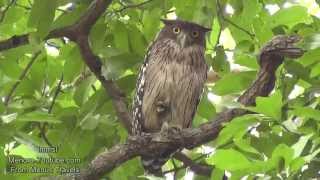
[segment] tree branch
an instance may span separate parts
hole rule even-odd
[[[205,176],[210,176],[213,169],[213,167],[209,165],[205,164],[200,164],[196,162],[195,161],[197,160],[193,160],[189,158],[189,157],[184,154],[180,152],[179,152],[174,155],[174,158],[179,160],[179,161],[183,162],[183,166],[179,168],[183,169],[187,167],[191,167],[190,168],[194,173]]]
[[[130,131],[131,116],[127,107],[126,99],[125,95],[115,83],[111,80],[106,79],[101,73],[101,63],[100,58],[94,55],[89,43],[88,36],[91,29],[96,22],[101,16],[109,5],[111,4],[112,0],[96,0],[91,3],[88,9],[79,19],[75,24],[68,26],[52,30],[45,39],[57,38],[66,37],[78,44],[83,59],[89,68],[95,75],[100,82],[106,90],[108,94],[111,98],[115,109],[120,120],[127,130]],[[29,43],[28,34],[23,34],[25,35],[14,36],[6,40],[0,42],[0,52],[6,50],[27,44]]]
[[[15,4],[16,0],[11,0],[11,1],[6,7],[3,11],[0,12],[0,16],[1,14],[0,19],[0,23],[2,23],[5,17],[7,12],[12,5]]]
[[[0,52],[3,51],[14,48],[24,45],[28,44],[29,42],[28,38],[29,34],[26,34],[22,35],[16,35],[6,40],[0,41]]]
[[[92,180],[97,179],[128,160],[141,155],[152,155],[157,156],[169,149],[193,148],[213,140],[216,138],[223,127],[223,123],[229,122],[234,118],[249,113],[247,110],[239,109],[231,109],[221,112],[215,119],[203,124],[198,128],[183,129],[179,135],[173,135],[169,137],[162,137],[160,133],[148,134],[132,137],[124,144],[117,145],[110,149],[98,155],[89,165],[86,169],[84,169],[76,179],[87,180]],[[267,96],[273,89],[275,81],[275,72],[286,56],[287,57],[296,58],[302,56],[304,52],[298,48],[294,48],[292,45],[300,40],[297,36],[276,36],[261,51],[259,60],[261,68],[257,78],[250,88],[241,95],[238,101],[247,106],[254,105],[256,97],[261,96]]]
[[[145,5],[146,4],[150,3],[151,2],[155,0],[147,0],[143,2],[142,3],[129,5],[125,6],[120,9],[115,11],[116,12],[121,12],[127,10],[125,9],[133,8],[137,8]]]
[[[58,83],[56,91],[55,90],[54,95],[51,103],[48,109],[48,114],[52,114],[51,113],[55,104],[56,100],[58,96],[61,91],[63,79],[63,74],[62,74]],[[46,128],[48,124],[47,122],[43,123],[39,123],[40,136],[41,136],[44,141],[45,141],[48,146],[53,147],[53,145],[49,140],[46,135]]]
[[[242,27],[233,22],[229,19],[224,16],[220,2],[220,0],[216,0],[217,8],[217,15],[223,20],[227,22],[233,26],[237,28],[247,34],[252,38],[254,38],[255,35],[250,32]]]
[[[35,61],[39,55],[40,55],[41,51],[39,51],[35,53],[25,68],[20,75],[17,81],[12,87],[8,94],[5,98],[4,103],[5,106],[8,106],[11,98],[17,88],[21,82],[25,77]]]

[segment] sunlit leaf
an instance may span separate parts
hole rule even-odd
[[[237,151],[232,149],[228,149],[230,150],[218,150],[206,161],[210,164],[214,165],[220,169],[225,170],[232,171],[239,170],[243,170],[247,168],[251,165],[251,163],[244,155]]]
[[[281,93],[278,91],[277,91],[269,97],[258,97],[256,100],[256,107],[254,107],[248,108],[251,110],[255,112],[261,113],[268,116],[273,118],[277,120],[280,120],[282,115],[282,106],[283,106]]]

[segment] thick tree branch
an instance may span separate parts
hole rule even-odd
[[[150,134],[129,138],[127,143],[118,145],[98,155],[80,175],[75,178],[90,180],[96,179],[111,171],[122,163],[137,156],[142,155],[151,154],[155,156],[159,155],[168,149],[172,150],[184,148],[193,148],[213,140],[216,138],[223,127],[223,123],[230,122],[233,118],[249,113],[248,111],[241,109],[232,109],[221,112],[216,118],[209,122],[202,124],[199,128],[185,129],[178,135],[163,137],[158,133]],[[282,63],[285,57],[297,58],[303,55],[303,51],[298,48],[294,48],[293,44],[300,40],[297,36],[277,36],[266,45],[261,51],[259,61],[261,67],[257,78],[250,88],[239,97],[239,102],[246,106],[254,105],[256,97],[261,96],[267,96],[273,89],[275,81],[275,73],[280,64]]]

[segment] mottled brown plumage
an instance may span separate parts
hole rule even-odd
[[[207,66],[204,59],[205,43],[205,34],[209,29],[193,23],[177,20],[163,20],[165,26],[160,32],[148,51],[144,63],[141,67],[137,83],[137,93],[135,97],[133,111],[134,120],[132,126],[132,130],[133,134],[140,134],[144,132],[153,132],[160,131],[165,123],[169,128],[174,127],[180,129],[190,127],[197,108],[206,78],[207,72]],[[150,172],[156,174],[161,168],[170,154],[169,152],[160,157],[142,157],[144,163],[144,167]]]

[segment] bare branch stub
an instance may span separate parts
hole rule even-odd
[[[280,35],[276,36],[263,47],[260,53],[258,62],[260,66],[260,70],[257,77],[252,86],[247,89],[243,94],[243,95],[239,97],[238,102],[239,102],[246,106],[251,105],[255,105],[255,98],[258,96],[267,96],[272,90],[274,88],[276,77],[275,73],[277,69],[283,62],[285,57],[290,58],[297,58],[301,57],[304,53],[302,49],[295,47],[295,44],[300,41],[300,37],[295,35],[289,36]]]
[[[215,139],[223,127],[223,123],[230,122],[233,118],[249,113],[247,110],[239,109],[230,109],[220,113],[218,117],[207,123],[202,124],[199,128],[187,129],[182,130],[180,136],[170,137],[166,138],[165,141],[159,141],[160,134],[156,133],[132,138],[125,144],[115,146],[109,150],[97,155],[95,159],[91,162],[88,168],[81,172],[81,174],[75,178],[78,179],[97,179],[102,176],[102,175],[111,171],[122,163],[137,156],[148,154],[160,153],[169,148],[193,148],[206,143]],[[283,61],[285,57],[297,58],[303,55],[303,50],[294,47],[294,45],[299,39],[292,36],[283,36],[281,37],[277,36],[269,42],[261,51],[260,60],[260,71],[254,83],[240,96],[238,101],[245,105],[245,106],[254,105],[256,97],[261,96],[266,96],[272,91],[276,79],[275,74],[276,70]],[[287,46],[279,46],[279,44],[283,44],[284,41]]]

